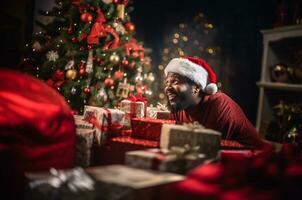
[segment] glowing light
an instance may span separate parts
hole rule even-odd
[[[165,97],[166,96],[162,93],[160,93],[159,96],[160,99],[164,99]]]
[[[175,38],[179,38],[179,34],[177,33],[175,33],[174,36]]]
[[[187,42],[188,41],[188,37],[186,36],[184,36],[182,37],[183,41]]]
[[[172,41],[175,45],[176,43],[177,45],[178,41],[177,39],[173,39]]]

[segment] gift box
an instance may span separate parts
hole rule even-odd
[[[28,181],[28,190],[24,199],[37,200],[59,200],[83,200],[81,199],[89,200],[93,200],[96,198],[95,185],[94,180],[81,168],[76,168],[68,170],[58,170],[51,168],[49,172],[26,173],[26,177]]]
[[[124,111],[126,115],[124,125],[128,127],[132,126],[131,125],[131,119],[134,118],[143,118],[145,117],[147,113],[146,100],[140,95],[137,96],[131,95],[128,99],[122,100],[120,106],[120,110]]]
[[[160,148],[165,149],[169,149],[174,146],[182,146],[186,145],[195,146],[199,146],[199,152],[205,154],[207,158],[212,158],[217,156],[220,148],[221,133],[218,132],[211,129],[207,129],[198,124],[175,125],[173,124],[163,124],[160,141]]]
[[[157,199],[158,195],[162,192],[163,187],[184,180],[184,176],[176,174],[161,172],[156,172],[148,170],[144,170],[120,165],[111,165],[107,166],[83,169],[79,168],[68,170],[59,170],[51,169],[50,172],[38,173],[27,173],[26,177],[28,181],[28,187],[29,189],[26,196],[26,199],[36,200],[40,199],[47,200],[75,200],[82,199],[89,200],[100,199],[105,200],[130,199],[134,200],[147,199]]]
[[[76,160],[75,162],[76,166],[86,167],[90,166],[93,152],[93,147],[95,135],[95,129],[89,129],[77,128],[76,131]]]
[[[174,124],[177,122],[173,120],[163,120],[148,118],[134,118],[131,120],[132,134],[131,136],[134,138],[151,140],[158,141],[160,140],[160,136],[163,123],[164,124]]]
[[[106,145],[100,146],[95,146],[94,157],[94,158],[93,162],[95,166],[100,165],[120,164],[124,164],[125,162],[125,155],[127,151],[143,150],[153,148],[159,148],[159,141],[145,140],[141,139],[133,138],[130,136],[122,136],[118,137],[112,138],[107,141]]]
[[[162,171],[169,172],[184,174],[188,171],[194,168],[203,163],[205,159],[205,155],[197,152],[191,152],[184,150],[177,151],[175,150],[165,151],[158,149],[149,149],[147,150],[131,151],[126,153],[125,161],[126,165],[133,167],[145,169],[149,169]]]
[[[164,187],[177,182],[184,180],[184,176],[181,175],[163,172],[157,172],[153,171],[134,168],[128,166],[120,165],[109,165],[100,167],[90,168],[86,170],[95,180],[95,191],[97,191],[97,199],[111,200],[116,199],[138,200],[145,199],[158,199]]]
[[[88,121],[84,120],[84,116],[80,115],[74,115],[74,117],[76,128],[92,129],[94,128],[93,124],[89,123]]]
[[[115,137],[120,135],[124,127],[123,123],[124,125],[125,114],[123,111],[116,109],[112,109],[101,107],[85,106],[84,109],[84,119],[88,121],[96,127],[96,137],[98,144],[101,144],[106,142],[108,138]]]
[[[159,104],[155,107],[151,106],[147,107],[147,116],[148,118],[159,119],[164,119],[168,120],[171,119],[171,113],[167,108],[165,105],[158,103]]]

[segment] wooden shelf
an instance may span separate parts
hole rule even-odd
[[[270,82],[257,82],[257,84],[259,87],[270,88],[268,89],[284,90],[298,91],[302,91],[302,84],[294,84],[286,83]]]

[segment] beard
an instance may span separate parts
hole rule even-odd
[[[172,102],[171,102],[168,100],[167,106],[169,110],[173,113],[175,113],[184,110],[194,104],[192,100],[188,94],[187,90],[186,92],[184,92],[178,93],[177,100],[178,101]]]

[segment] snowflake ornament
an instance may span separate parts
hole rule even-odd
[[[46,55],[48,61],[54,61],[54,63],[57,59],[58,61],[59,55],[57,51],[50,50],[52,51],[48,51]]]

